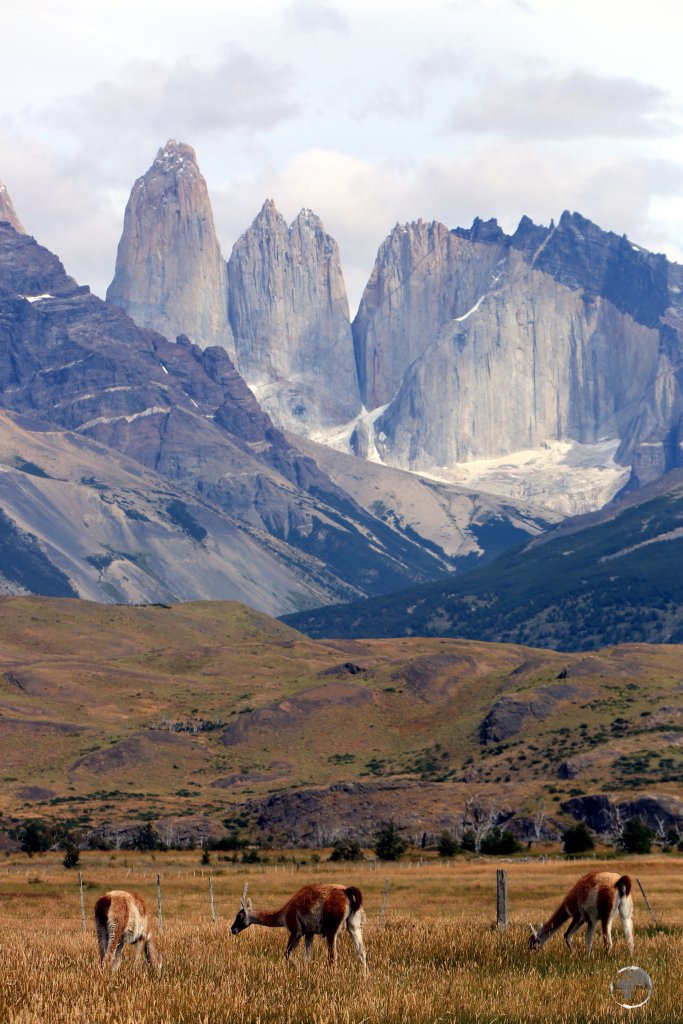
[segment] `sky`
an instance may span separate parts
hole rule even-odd
[[[116,0],[3,0],[0,76],[0,176],[27,231],[60,256],[68,272],[103,296],[113,272],[125,205],[134,180],[148,169],[159,147],[171,138],[193,145],[210,192],[218,234],[225,257],[269,197],[290,222],[302,207],[312,208],[338,243],[353,317],[380,244],[397,222],[440,220],[449,227],[469,226],[475,216],[494,217],[511,232],[524,214],[545,225],[569,208],[645,247],[683,262],[683,78],[680,53],[683,13],[679,0],[618,0],[357,0]]]

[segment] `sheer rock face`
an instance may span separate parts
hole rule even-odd
[[[0,221],[4,221],[10,224],[18,233],[24,233],[24,228],[16,214],[10,195],[4,183],[0,180]]]
[[[376,262],[353,324],[353,334],[363,403],[369,410],[385,405],[396,395],[406,368],[432,344],[440,327],[454,318],[465,315],[490,286],[498,262],[505,251],[505,246],[493,240],[493,244],[464,240],[438,222],[396,225],[379,249]]]
[[[140,326],[152,328],[172,341],[182,333],[201,348],[220,345],[232,351],[232,340],[228,320],[227,276],[216,233],[206,183],[198,168],[194,151],[190,146],[170,140],[158,153],[150,169],[135,182],[125,212],[123,233],[119,245],[114,278],[107,292],[107,300],[123,308]]]
[[[405,469],[435,471],[468,461],[491,458],[541,446],[551,438],[592,444],[604,438],[619,439],[618,461],[632,465],[634,483],[642,483],[681,463],[683,336],[681,310],[681,268],[591,224],[579,215],[564,213],[557,227],[539,228],[525,217],[513,237],[506,236],[492,221],[449,232],[441,225],[418,223],[395,229],[382,247],[353,328],[363,396],[368,407],[388,406],[374,421],[374,441],[382,461]]]
[[[235,244],[228,265],[231,325],[235,340],[237,366],[277,424],[303,434],[348,421],[361,410],[347,300],[336,241],[325,233],[321,220],[309,210],[302,210],[289,228],[271,200],[266,202],[251,226]]]

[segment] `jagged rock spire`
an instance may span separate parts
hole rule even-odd
[[[319,216],[304,208],[289,227],[272,200],[268,199],[248,230],[237,240],[228,263],[231,326],[234,334],[238,368],[278,424],[301,433],[314,433],[319,429],[349,421],[360,411],[360,404],[347,300],[337,243],[326,233]]]
[[[14,229],[20,233],[24,234],[25,230],[14,209],[12,201],[8,191],[4,183],[0,180],[0,221],[8,222]]]
[[[232,351],[232,340],[228,320],[227,275],[215,230],[208,190],[191,146],[170,139],[159,151],[149,171],[135,182],[126,208],[123,233],[119,245],[114,278],[107,292],[107,300],[121,306],[139,325],[153,328],[172,340],[183,333],[201,347],[220,345]]]

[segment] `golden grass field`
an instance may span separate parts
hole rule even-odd
[[[635,895],[636,950],[631,960],[619,928],[615,928],[615,951],[607,956],[597,939],[592,957],[587,959],[580,932],[573,957],[558,936],[532,957],[527,950],[528,922],[545,920],[577,877],[593,866],[592,862],[464,860],[389,865],[312,863],[243,867],[219,860],[202,869],[197,852],[163,854],[95,853],[82,855],[88,930],[83,935],[76,872],[64,870],[57,854],[30,861],[18,855],[0,861],[0,1020],[14,1024],[151,1024],[229,1022],[236,1024],[327,1024],[417,1024],[457,1022],[488,1024],[642,1021],[679,1024],[683,1019],[683,860],[663,855],[610,862],[601,866],[639,876],[660,919],[660,929],[655,931],[638,890]],[[316,939],[311,964],[284,962],[285,932],[254,927],[236,938],[229,931],[246,880],[255,906],[276,907],[302,884],[319,879],[357,884],[364,890],[367,919],[365,934],[370,973],[364,977],[348,936],[340,936],[338,967],[328,970],[322,940]],[[164,926],[157,938],[164,965],[160,980],[134,968],[134,952],[126,949],[121,970],[113,976],[100,973],[91,911],[96,898],[109,888],[136,888],[156,911],[156,871],[161,872]],[[655,993],[643,1009],[621,1009],[609,995],[609,981],[618,968],[634,962],[652,976]],[[510,926],[504,933],[495,928],[495,868],[507,868],[510,900]],[[212,872],[217,921],[210,920],[208,873]],[[380,927],[379,914],[386,877],[389,891],[385,924]]]

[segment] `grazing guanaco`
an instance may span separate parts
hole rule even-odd
[[[246,895],[242,897],[240,909],[231,928],[232,934],[238,934],[254,923],[268,927],[286,927],[290,933],[285,955],[288,960],[303,937],[305,960],[309,959],[314,934],[320,934],[326,939],[329,965],[334,965],[336,958],[336,938],[344,921],[363,966],[367,971],[367,965],[362,932],[365,916],[361,891],[353,886],[348,887],[338,884],[318,884],[305,886],[298,891],[280,908],[274,911],[256,910]]]
[[[529,950],[539,949],[571,917],[571,922],[563,937],[571,952],[571,937],[585,922],[587,926],[586,943],[587,949],[590,954],[598,920],[601,925],[605,949],[612,951],[611,929],[616,916],[620,916],[628,948],[632,954],[634,944],[632,914],[633,908],[631,893],[632,883],[629,876],[610,872],[593,871],[581,877],[567,894],[555,913],[537,930],[531,925],[532,934],[529,940]]]
[[[162,962],[158,959],[152,932],[150,917],[144,900],[136,893],[120,890],[113,890],[100,897],[95,904],[95,920],[98,938],[101,966],[117,970],[120,965],[122,951],[125,944],[134,944],[136,948],[136,967],[139,962],[142,951],[149,966],[160,973]]]

